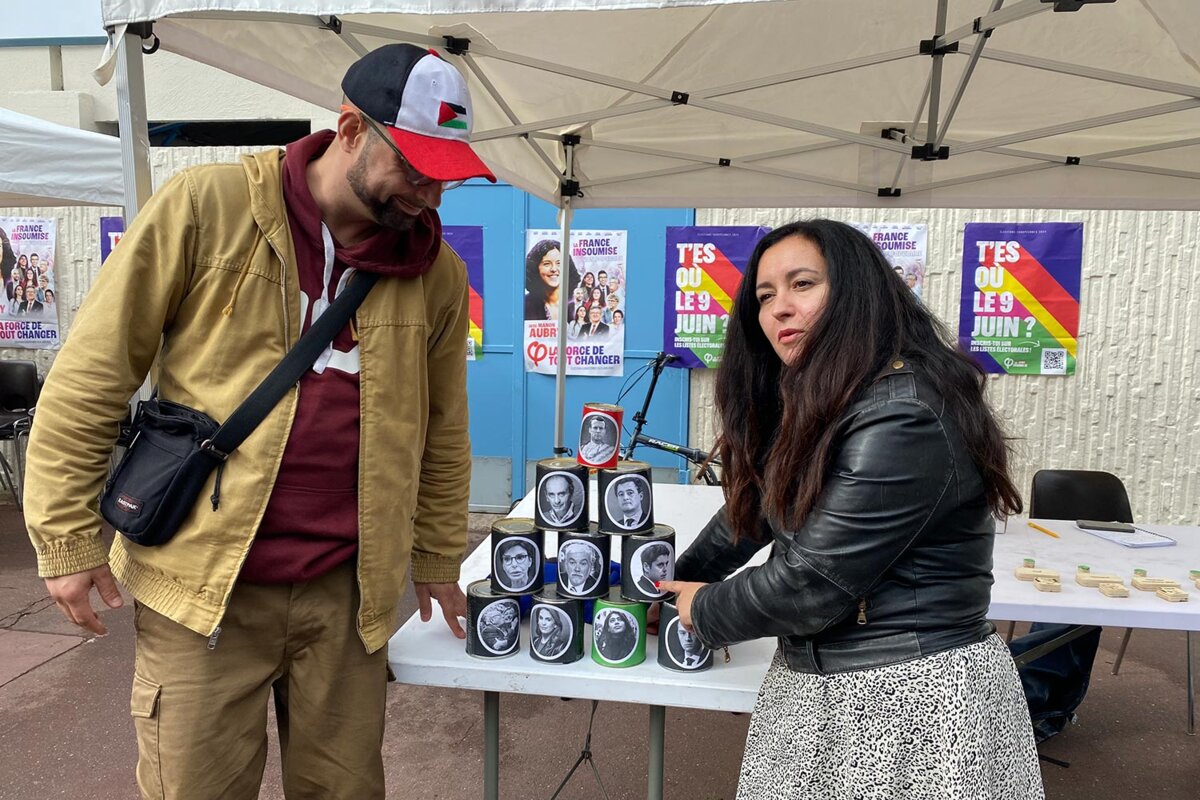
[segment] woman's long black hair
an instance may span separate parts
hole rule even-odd
[[[569,254],[565,253],[558,240],[544,239],[537,242],[527,254],[525,264],[525,285],[527,293],[537,302],[546,303],[547,288],[538,268],[541,260],[550,250],[559,249],[563,256],[560,272],[559,303],[571,303],[574,290],[580,283],[581,279]]]
[[[761,537],[761,521],[769,517],[797,529],[819,499],[834,442],[835,424],[857,394],[897,356],[902,356],[939,391],[984,482],[987,503],[998,514],[1015,514],[1021,510],[1021,498],[1008,473],[1008,444],[984,397],[985,377],[981,369],[954,345],[946,328],[915,298],[868,236],[848,225],[825,218],[791,223],[773,230],[757,244],[736,295],[717,381],[716,400],[723,427],[720,443],[728,517],[737,536]],[[806,239],[818,248],[827,263],[827,291],[824,310],[808,331],[802,349],[790,365],[783,364],[759,325],[756,289],[758,266],[765,251],[792,235]]]

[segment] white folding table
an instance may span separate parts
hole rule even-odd
[[[752,711],[760,685],[777,647],[774,640],[760,640],[731,647],[729,663],[717,652],[712,669],[694,674],[667,671],[656,664],[656,639],[649,638],[645,663],[625,670],[601,667],[587,656],[569,666],[538,663],[528,655],[528,622],[522,622],[522,649],[516,656],[495,660],[468,657],[464,643],[451,635],[437,612],[427,624],[414,614],[389,641],[389,663],[398,680],[410,684],[484,691],[485,742],[484,775],[485,800],[498,798],[499,692],[640,703],[650,707],[648,799],[659,800],[662,795],[665,706],[741,712]],[[1112,599],[1072,583],[1076,564],[1087,563],[1097,572],[1114,572],[1128,578],[1135,566],[1145,567],[1151,576],[1186,579],[1189,568],[1200,568],[1200,528],[1164,527],[1161,531],[1180,540],[1177,546],[1148,550],[1129,550],[1074,530],[1071,523],[1040,521],[1061,535],[1057,540],[1026,526],[1024,519],[1008,521],[1007,532],[996,535],[995,576],[990,617],[996,619],[1189,630],[1200,630],[1200,593],[1192,584],[1193,602],[1174,604],[1135,590],[1128,599]],[[675,527],[677,550],[683,552],[723,502],[720,487],[655,485],[655,520]],[[1025,557],[1037,558],[1038,565],[1060,570],[1064,578],[1062,593],[1039,593],[1030,583],[1017,581],[1012,573]],[[462,587],[490,572],[490,547],[486,539],[462,562]],[[533,517],[532,492],[512,511],[512,516]],[[556,535],[547,533],[546,553],[556,552]],[[767,556],[764,548],[751,563],[760,563]]]

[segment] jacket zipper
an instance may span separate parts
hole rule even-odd
[[[858,604],[857,625],[866,625],[867,621],[866,610],[867,602],[866,598],[861,598]]]

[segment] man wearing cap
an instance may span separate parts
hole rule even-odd
[[[389,45],[364,56],[346,72],[337,127],[233,164],[188,168],[160,189],[137,217],[100,273],[45,384],[29,449],[26,519],[49,592],[68,619],[99,635],[107,630],[89,602],[92,587],[112,609],[123,605],[114,577],[134,599],[137,642],[131,708],[139,744],[138,783],[143,797],[257,798],[267,750],[267,703],[273,696],[279,724],[285,794],[290,798],[381,798],[385,790],[381,755],[387,667],[385,645],[393,631],[410,564],[421,616],[428,621],[436,598],[452,634],[463,639],[464,596],[456,584],[466,537],[470,458],[465,381],[468,293],[464,263],[443,241],[437,211],[443,192],[472,177],[495,178],[470,147],[471,106],[463,76],[439,56],[411,45]],[[360,271],[381,276],[352,319],[299,382],[223,465],[219,507],[203,498],[170,541],[158,547],[140,547],[119,536],[106,554],[96,502],[125,405],[155,363],[158,395],[224,421]]]

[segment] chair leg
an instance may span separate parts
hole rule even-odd
[[[1005,637],[1006,644],[1012,641],[1015,629],[1015,621],[1010,621]]]
[[[1113,675],[1117,675],[1124,657],[1132,632],[1132,628],[1126,628],[1111,673]]]
[[[3,483],[3,486],[12,492],[14,500],[19,511],[21,508],[21,502],[16,487],[8,460],[1,451],[0,453],[0,479]]]
[[[1186,659],[1187,701],[1187,734],[1191,736],[1195,736],[1195,707],[1193,673],[1192,647],[1193,643],[1193,631],[1186,631],[1186,646],[1187,650]]]
[[[25,439],[25,447],[28,448],[29,426],[24,424],[17,432],[14,438],[15,464],[17,500],[17,507],[19,511],[23,511],[23,493],[25,477],[25,452],[22,448],[22,439]]]

